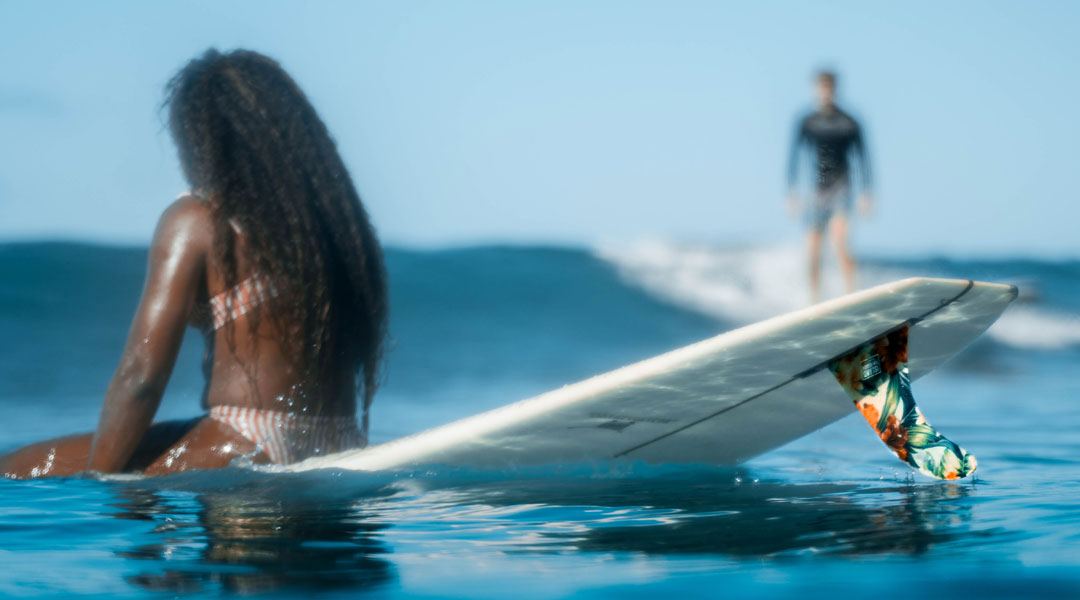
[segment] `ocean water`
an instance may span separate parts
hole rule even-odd
[[[888,452],[859,417],[851,417],[734,469],[607,463],[502,472],[432,467],[392,473],[318,472],[279,474],[237,468],[157,478],[0,481],[0,597],[75,596],[119,598],[199,595],[541,598],[562,597],[882,597],[929,593],[968,597],[1080,597],[1080,261],[904,259],[869,258],[860,267],[864,286],[912,275],[951,276],[1017,283],[1022,296],[989,332],[944,368],[915,383],[915,396],[932,422],[979,457],[977,478],[945,484],[914,475]],[[373,414],[373,440],[383,441],[539,393],[805,304],[800,255],[795,248],[708,248],[653,242],[603,248],[483,247],[430,251],[390,249],[393,348]],[[0,453],[36,439],[92,429],[141,286],[145,249],[38,243],[0,245]],[[187,339],[158,417],[179,418],[198,414],[200,339]]]

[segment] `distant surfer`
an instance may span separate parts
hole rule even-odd
[[[834,244],[848,293],[855,291],[855,264],[848,247],[848,233],[852,204],[852,186],[850,163],[852,158],[858,159],[861,190],[859,197],[859,210],[864,214],[869,214],[873,207],[870,169],[862,130],[857,121],[838,107],[835,102],[837,79],[835,74],[829,71],[820,71],[815,78],[818,107],[799,121],[789,157],[788,170],[788,208],[794,215],[799,209],[797,186],[798,167],[804,147],[815,155],[816,171],[814,191],[806,211],[809,229],[808,241],[809,281],[811,297],[814,301],[819,300],[821,285],[821,254],[823,238],[827,232]]]
[[[224,467],[240,456],[257,462],[290,463],[313,456],[364,446],[387,318],[386,278],[381,248],[347,170],[328,131],[299,87],[273,59],[241,49],[224,54],[211,50],[186,65],[168,84],[169,124],[184,173],[194,191],[184,194],[163,213],[151,242],[145,287],[121,359],[106,393],[97,432],[38,442],[0,458],[0,477],[64,476],[83,471],[159,474]],[[204,414],[192,420],[151,424],[180,349],[184,331],[189,323],[202,331],[206,339]]]

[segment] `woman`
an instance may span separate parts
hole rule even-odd
[[[238,456],[251,455],[258,462],[290,463],[312,456],[366,445],[369,407],[374,393],[387,316],[386,280],[380,245],[328,131],[298,86],[276,62],[255,52],[239,50],[224,54],[211,50],[184,67],[168,85],[169,122],[184,173],[195,192],[181,196],[162,216],[151,244],[147,280],[120,363],[109,386],[96,432],[40,442],[0,458],[0,473],[12,477],[63,476],[86,470],[107,473],[140,471],[148,475],[224,467]],[[206,338],[204,406],[209,414],[191,421],[151,424],[172,369],[188,323],[202,329]],[[356,397],[363,397],[361,423],[356,422]]]

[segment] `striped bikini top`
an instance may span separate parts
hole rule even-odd
[[[278,295],[277,288],[264,276],[252,275],[232,288],[222,292],[209,299],[207,306],[209,314],[202,321],[211,326],[213,330],[219,329],[228,323],[246,314],[257,306]]]
[[[196,307],[193,322],[202,329],[210,328],[215,331],[232,321],[246,314],[252,309],[271,298],[278,297],[278,291],[265,276],[252,275],[229,290],[224,291],[209,299],[207,305]],[[196,198],[201,202],[205,202],[205,196],[197,190],[184,191],[176,197],[180,199],[189,196]],[[234,229],[239,230],[235,224],[230,222]]]

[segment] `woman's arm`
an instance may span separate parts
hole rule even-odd
[[[195,303],[199,287],[205,276],[206,258],[212,237],[212,224],[208,210],[194,198],[185,197],[172,204],[160,219],[150,248],[147,279],[120,363],[109,385],[87,463],[87,469],[105,473],[117,472],[125,467],[151,423],[170,375]]]

